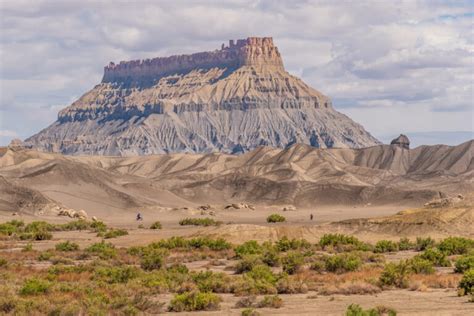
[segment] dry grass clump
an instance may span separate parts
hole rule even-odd
[[[415,283],[421,284],[429,288],[443,289],[452,288],[456,288],[463,275],[457,274],[434,274],[430,275],[420,274],[412,274],[409,279],[410,289]]]
[[[379,287],[373,284],[363,281],[354,281],[352,282],[347,282],[337,285],[331,285],[323,287],[319,292],[319,294],[324,295],[332,295],[337,294],[348,295],[352,295],[356,294],[363,295],[370,294],[368,295],[379,293],[382,291]]]

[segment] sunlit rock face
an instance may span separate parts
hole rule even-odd
[[[295,143],[302,143],[321,148],[339,147],[344,148],[359,148],[380,144],[364,128],[333,108],[330,99],[285,70],[281,56],[272,39],[252,37],[231,42],[218,50],[193,54],[132,61],[123,61],[117,64],[111,63],[105,67],[102,81],[70,106],[60,111],[57,121],[39,133],[26,140],[26,144],[42,150],[73,154],[136,155],[177,152],[208,152],[243,153],[262,145],[284,148]]]

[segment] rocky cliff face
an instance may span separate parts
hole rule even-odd
[[[244,40],[230,41],[228,46],[222,45],[220,50],[193,54],[124,62],[117,64],[111,63],[105,67],[103,81],[71,105],[60,112],[57,121],[41,132],[26,140],[27,144],[43,150],[74,154],[130,155],[175,152],[206,152],[219,151],[232,153],[245,152],[261,145],[285,147],[294,143],[304,143],[316,147],[352,147],[357,148],[375,145],[378,141],[357,124],[344,115],[334,110],[328,98],[285,71],[281,57],[271,38],[248,38]]]

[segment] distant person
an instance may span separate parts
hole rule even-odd
[[[136,216],[136,220],[139,221],[143,220],[142,216],[140,212],[138,212]]]
[[[313,214],[311,212],[310,217],[311,222],[313,219]]]

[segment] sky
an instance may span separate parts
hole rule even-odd
[[[69,105],[101,80],[104,66],[111,61],[138,59],[214,50],[227,40],[258,36],[271,36],[281,52],[286,69],[316,89],[331,97],[335,108],[360,123],[377,138],[385,142],[402,133],[406,133],[416,145],[438,143],[456,144],[474,137],[474,1],[383,1],[283,1],[271,0],[212,1],[206,0],[184,1],[81,1],[0,0],[0,145],[4,145],[14,138],[26,139],[55,121],[59,110]]]

